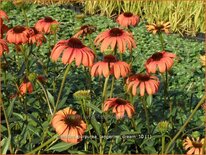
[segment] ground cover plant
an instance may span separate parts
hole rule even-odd
[[[155,23],[151,23],[130,12],[120,13],[116,19],[98,15],[88,15],[78,14],[59,5],[43,6],[31,4],[21,5],[14,5],[10,4],[2,6],[0,13],[0,25],[1,85],[2,90],[1,97],[1,140],[2,154],[43,153],[53,153],[98,154],[124,153],[139,154],[174,153],[203,154],[205,150],[204,139],[204,125],[206,109],[204,91],[204,68],[200,56],[204,60],[204,42],[184,38],[177,34],[172,34],[169,21],[159,21]]]

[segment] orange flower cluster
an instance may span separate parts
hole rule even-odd
[[[50,57],[55,63],[60,57],[63,64],[72,64],[74,61],[77,68],[81,65],[88,67],[92,77],[101,76],[108,78],[112,75],[114,79],[126,78],[126,82],[127,92],[131,92],[133,96],[140,94],[140,96],[157,94],[160,83],[159,79],[152,74],[158,71],[161,73],[167,72],[173,65],[176,55],[165,51],[155,53],[146,61],[145,66],[146,73],[142,73],[132,74],[131,71],[132,65],[122,60],[122,56],[119,60],[119,53],[121,57],[128,49],[131,55],[133,49],[137,47],[132,33],[118,27],[109,29],[102,32],[95,38],[94,43],[96,46],[100,46],[100,50],[104,55],[108,50],[108,49],[112,50],[112,54],[107,54],[103,56],[103,60],[95,62],[95,52],[84,44],[80,39],[80,36],[85,37],[96,30],[95,26],[87,25],[83,25],[77,33],[67,40],[60,40],[53,46]],[[59,23],[59,22],[50,17],[45,17],[36,22],[35,27],[28,27],[17,25],[7,31],[6,36],[6,40],[0,39],[0,56],[2,56],[3,52],[10,52],[7,43],[15,44],[17,47],[23,44],[33,44],[40,47],[46,40],[44,35],[56,33]],[[80,115],[78,115],[76,111],[68,107],[55,113],[52,119],[51,124],[62,141],[69,143],[76,143],[80,142],[87,128],[87,124],[82,119]],[[135,107],[127,100],[117,97],[113,97],[103,100],[103,111],[106,112],[112,109],[112,113],[116,115],[117,120],[125,118],[124,117],[126,113],[129,119],[135,114]],[[129,12],[125,12],[118,16],[116,22],[122,27],[136,26],[140,22],[140,17]],[[24,80],[19,87],[19,92],[22,96],[27,93],[31,94],[33,91],[33,87],[32,82],[28,80]],[[148,27],[148,30],[154,33],[158,31],[163,31],[167,32],[168,24],[165,24],[165,28],[152,26]],[[8,20],[8,16],[2,11],[0,11],[0,26],[3,27],[3,18]],[[43,83],[46,81],[43,76],[38,76],[37,79]],[[0,31],[1,37],[3,36],[2,29]],[[153,30],[154,28],[158,28],[158,30]]]

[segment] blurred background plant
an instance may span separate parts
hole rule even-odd
[[[36,4],[41,4],[46,5],[55,4],[59,5],[64,4],[69,4],[73,6],[81,4],[83,7],[83,12],[90,15],[99,14],[102,16],[105,15],[108,17],[114,17],[122,11],[127,12],[131,12],[140,15],[143,20],[147,20],[148,23],[151,23],[162,20],[165,21],[169,21],[171,24],[171,30],[176,33],[180,33],[182,35],[186,34],[187,35],[195,36],[199,33],[205,33],[204,18],[204,1],[200,0],[180,1],[182,0],[172,1],[156,1],[150,0],[146,1],[142,0],[125,0],[127,1],[121,0],[88,0],[84,1],[80,0],[14,0],[13,3],[28,3],[32,2]],[[5,1],[4,7],[8,1]]]

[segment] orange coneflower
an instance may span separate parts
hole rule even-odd
[[[33,91],[33,86],[31,82],[26,79],[26,80],[23,81],[19,87],[20,96],[21,95],[23,95],[27,93],[31,94]]]
[[[30,33],[29,29],[22,26],[16,26],[14,27],[7,32],[6,37],[6,38],[9,43],[20,44],[28,43],[29,39],[29,35]]]
[[[2,39],[0,39],[0,58],[3,54],[3,52],[7,52],[8,54],[9,50],[9,49],[6,41]]]
[[[97,28],[93,26],[88,24],[89,25],[85,25],[81,26],[80,30],[72,37],[75,37],[77,38],[81,36],[83,37],[94,32],[96,29]]]
[[[162,32],[166,32],[164,33],[169,34],[170,23],[168,22],[166,22],[166,23],[162,21],[162,22],[155,24],[157,23],[153,23],[146,26],[148,31],[153,33],[154,34]]]
[[[154,54],[146,61],[145,66],[149,74],[150,73],[156,73],[157,69],[158,68],[161,73],[162,73],[170,69],[172,66],[174,62],[174,60],[173,60],[176,56],[175,54],[164,51],[160,52],[158,52]]]
[[[57,43],[54,47],[51,54],[51,58],[53,61],[57,61],[57,60],[62,53],[62,62],[65,64],[69,64],[73,62],[75,59],[76,63],[77,67],[78,66],[82,63],[85,66],[89,66],[89,67],[93,65],[93,63],[95,56],[94,52],[89,48],[84,45],[79,39],[75,38],[71,38],[67,40],[62,40]]]
[[[127,84],[127,89],[128,91],[131,90],[133,95],[135,96],[137,92],[140,93],[141,96],[144,96],[146,91],[149,95],[155,94],[158,90],[159,84],[160,83],[158,78],[156,76],[152,76],[148,74],[142,74],[138,73],[140,74],[133,75],[128,78],[126,82]],[[139,91],[137,91],[137,88],[139,88]]]
[[[202,149],[204,142],[204,138],[200,139],[199,137],[195,140],[193,137],[192,140],[188,137],[184,140],[183,145],[184,149],[187,150],[188,150],[187,153],[188,154],[202,155],[203,153],[203,147]]]
[[[37,31],[35,27],[31,27],[30,30],[29,43],[32,44],[36,44],[38,46],[42,45],[42,42],[46,41],[46,39],[43,34]]]
[[[59,136],[60,134],[60,139],[65,142],[68,143],[77,143],[81,141],[82,139],[82,137],[87,127],[87,126],[83,120],[82,120],[80,115],[76,114],[76,111],[72,110],[69,106],[68,108],[66,108],[57,112],[52,119],[52,123],[51,123],[53,127],[56,131]]]
[[[0,39],[4,38],[3,37],[3,33],[6,32],[7,32],[8,28],[3,22],[3,18],[4,19],[8,20],[8,17],[6,13],[2,10],[0,10]]]
[[[140,19],[140,17],[136,15],[132,14],[134,13],[129,12],[125,12],[121,14],[117,17],[117,18],[116,22],[120,24],[120,26],[125,27],[131,26],[135,26],[139,23]]]
[[[38,21],[37,22],[35,25],[35,27],[37,30],[38,31],[42,33],[49,34],[49,33],[53,33],[52,29],[51,31],[51,26],[54,25],[59,25],[59,22],[58,22],[50,17],[43,17],[45,18],[41,19]]]
[[[116,48],[114,47],[118,47],[118,51],[121,53],[124,53],[126,49],[126,45],[128,47],[131,52],[132,48],[135,48],[136,46],[134,39],[131,33],[128,32],[118,28],[113,28],[109,30],[107,30],[99,34],[96,38],[94,42],[97,46],[98,45],[101,43],[101,52],[103,52],[110,46],[113,51]]]
[[[113,109],[112,112],[116,114],[116,119],[120,119],[124,117],[125,112],[125,110],[129,118],[132,118],[132,116],[135,112],[134,107],[129,101],[124,100],[120,98],[111,98],[109,99],[104,102],[103,111],[107,111],[111,108]]]
[[[104,75],[102,76],[107,77],[111,74],[114,74],[115,78],[118,79],[121,77],[119,76],[126,77],[129,72],[130,72],[130,68],[129,64],[125,63],[127,62],[117,60],[115,56],[111,55],[106,55],[105,57],[104,55],[104,60],[98,62],[93,65],[91,71],[91,75],[93,76]]]

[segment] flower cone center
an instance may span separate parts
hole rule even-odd
[[[126,17],[132,17],[134,15],[130,12],[125,12],[123,15]]]
[[[118,103],[120,105],[125,105],[127,102],[125,100],[121,99],[117,98],[119,99],[116,99],[116,103]]]
[[[104,55],[104,60],[102,61],[110,63],[111,62],[117,62],[117,60],[115,56],[111,55],[106,55],[105,57]]]
[[[162,25],[158,25],[157,24],[156,29],[159,31],[165,27],[161,24]]]
[[[65,121],[67,125],[75,127],[80,125],[81,120],[81,116],[77,114],[73,115],[67,115],[67,118],[66,116]]]
[[[34,34],[38,34],[38,32],[35,27],[30,28],[33,30]]]
[[[156,53],[152,55],[152,59],[156,61],[159,61],[162,57],[163,59],[163,54],[161,53]]]
[[[26,30],[25,29],[23,26],[22,26],[17,26],[13,28],[13,31],[16,33],[21,33]]]
[[[80,29],[84,31],[84,33],[86,33],[90,34],[96,30],[97,29],[93,26],[89,25],[83,25]]]
[[[192,141],[192,145],[196,148],[202,148],[203,144],[199,142],[196,142]]]
[[[83,48],[84,46],[80,40],[76,38],[71,38],[68,42],[68,46],[72,48]]]
[[[145,74],[138,74],[137,77],[140,81],[148,81],[150,78],[150,76]]]
[[[55,21],[50,17],[46,17],[44,18],[45,22],[49,22],[48,23]]]
[[[121,29],[117,28],[112,28],[114,29],[111,29],[109,33],[111,35],[109,36],[115,37],[120,36],[124,33],[123,32]]]

